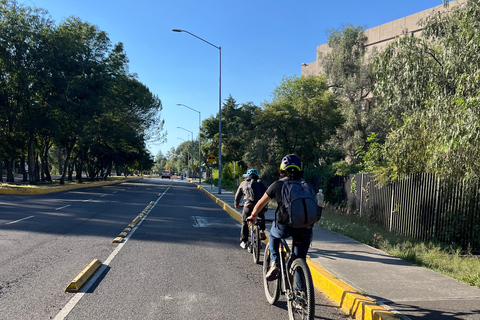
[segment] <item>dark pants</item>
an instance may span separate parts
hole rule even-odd
[[[287,225],[280,224],[274,223],[270,231],[269,241],[270,255],[271,261],[276,261],[279,267],[279,247],[281,239],[292,237],[293,239],[293,251],[296,256],[302,258],[306,259],[309,247],[312,240],[312,234],[313,236],[312,228],[293,228]],[[298,290],[305,290],[299,274],[296,272],[296,282]]]
[[[242,220],[240,237],[240,241],[247,242],[249,239],[249,235],[248,224],[246,220],[251,214],[253,210],[254,207],[248,207],[244,206],[243,208],[242,215]],[[258,217],[264,219],[266,210],[264,208],[258,215]],[[265,230],[265,221],[259,222],[260,226],[260,230]]]
[[[279,246],[281,239],[292,237],[293,238],[294,254],[298,257],[302,258],[306,258],[313,234],[312,231],[313,228],[293,228],[287,225],[282,224],[274,223],[270,231],[269,244],[271,261],[275,261],[279,262],[278,257]]]

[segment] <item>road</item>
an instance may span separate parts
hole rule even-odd
[[[262,279],[262,267],[253,263],[250,255],[239,247],[239,224],[203,193],[190,183],[178,180],[142,179],[116,185],[81,189],[39,196],[0,195],[0,319],[239,319],[288,319],[285,300],[274,306],[269,305],[265,300]],[[64,293],[66,287],[93,259],[99,259],[103,264],[94,283],[83,293]],[[318,291],[316,297],[316,319],[347,319],[346,314]],[[119,244],[112,241],[151,201],[155,203],[145,220],[130,233],[126,242]]]

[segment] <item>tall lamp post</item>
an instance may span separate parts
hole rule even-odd
[[[189,155],[188,144],[187,146],[187,174],[189,170]],[[177,137],[177,139],[179,139],[185,142],[187,141],[182,138]]]
[[[178,127],[176,128],[182,129],[190,133],[191,133],[192,139],[192,143],[193,141],[193,132],[182,127]],[[191,158],[192,162],[192,171],[193,169],[193,153],[192,156],[192,160]]]
[[[183,104],[177,104],[177,106],[182,106],[187,108],[198,113],[199,113],[199,131],[198,135],[199,145],[198,152],[199,150],[199,182],[201,185],[202,167],[202,163],[201,158],[202,160],[201,153],[201,140],[200,136],[201,122],[201,112]]]
[[[213,44],[200,37],[196,36],[196,35],[185,30],[179,29],[172,29],[173,32],[183,32],[187,33],[200,40],[214,47],[219,50],[219,155],[218,159],[219,175],[218,189],[218,193],[221,194],[221,184],[222,162],[222,145],[221,122],[221,47]]]

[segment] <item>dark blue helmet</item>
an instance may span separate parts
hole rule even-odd
[[[286,155],[282,160],[280,165],[280,169],[285,171],[290,168],[293,168],[299,170],[297,171],[302,171],[302,165],[300,157],[294,154],[288,154],[290,155]]]

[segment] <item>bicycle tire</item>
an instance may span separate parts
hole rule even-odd
[[[293,287],[292,290],[292,299],[287,299],[287,303],[290,320],[312,320],[315,316],[315,302],[313,282],[309,267],[304,259],[298,258],[293,261],[291,268],[288,270],[288,276]],[[295,275],[297,271],[303,289],[298,287]]]
[[[261,241],[259,237],[259,230],[258,226],[253,227],[253,231],[251,237],[252,248],[253,262],[257,264],[259,263],[260,257]]]
[[[263,266],[263,277],[265,293],[268,302],[273,305],[274,304],[278,301],[280,294],[280,281],[281,275],[275,280],[271,281],[267,281],[266,277],[266,273],[267,275],[270,264],[270,250],[268,246],[265,250]]]

